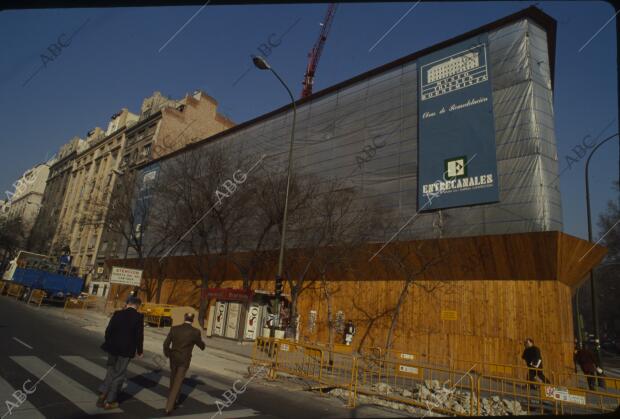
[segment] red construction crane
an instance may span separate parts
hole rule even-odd
[[[332,24],[337,7],[337,3],[330,3],[324,19],[321,24],[322,28],[318,38],[308,55],[309,60],[303,82],[302,81],[303,87],[301,94],[302,99],[312,94],[313,85],[315,72]]]

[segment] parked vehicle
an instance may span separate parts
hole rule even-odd
[[[67,296],[76,296],[80,295],[85,281],[79,277],[66,275],[59,272],[57,264],[52,257],[24,251],[20,251],[15,259],[11,261],[8,268],[3,275],[3,279],[9,281],[13,281],[22,285],[29,289],[37,289],[44,290],[50,299],[59,301],[63,301]]]

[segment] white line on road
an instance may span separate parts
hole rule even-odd
[[[19,408],[12,408],[6,412],[1,417],[3,418],[9,416],[12,418],[22,419],[46,419],[27,399],[19,405]],[[0,394],[8,396],[5,404],[9,401],[14,404],[16,401],[12,395],[14,390],[10,384],[0,377]],[[29,383],[29,387],[32,388],[32,387]]]
[[[34,348],[16,337],[13,337],[14,340],[26,347],[32,350]]]
[[[165,387],[169,388],[170,384],[169,378],[165,376],[146,369],[135,363],[129,363],[128,370],[133,373],[155,382]],[[181,390],[182,393],[206,405],[214,405],[219,399],[205,392],[192,387],[187,384],[183,384]]]
[[[84,386],[55,369],[47,378],[45,382],[48,386],[65,398],[88,415],[102,414],[104,410],[96,407],[97,395]],[[47,371],[49,373],[50,366],[39,358],[34,356],[11,356],[11,359],[36,377],[44,377]],[[122,413],[121,409],[114,409],[104,412],[113,413]]]
[[[154,409],[159,410],[164,409],[167,398],[160,395],[129,380],[128,379],[127,386],[122,390],[127,394],[144,403]],[[104,380],[106,375],[106,369],[95,363],[79,356],[61,356],[61,358],[75,366],[101,380]]]
[[[204,391],[198,389],[187,384],[182,384],[181,392],[189,398],[193,399],[207,405],[214,405],[218,400],[223,404],[225,401],[212,396]],[[136,363],[130,363],[128,367],[129,371],[142,377],[155,382],[165,387],[169,387],[170,383],[169,378],[160,374],[150,371]],[[218,415],[218,419],[237,418],[241,418],[255,416],[261,414],[257,411],[252,409],[236,409],[238,410],[223,411]],[[189,378],[199,379],[210,385],[219,389],[229,389],[229,387],[223,385],[217,381],[194,375]],[[177,416],[173,417],[186,419],[199,418],[204,419],[206,416],[204,412],[199,414],[193,414]],[[218,413],[217,410],[211,413]]]

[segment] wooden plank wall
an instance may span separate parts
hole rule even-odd
[[[571,372],[573,337],[571,290],[588,270],[602,259],[606,250],[597,245],[587,256],[579,260],[591,247],[591,243],[557,232],[545,232],[429,240],[422,243],[419,259],[441,256],[440,262],[432,265],[418,277],[420,282],[412,288],[400,314],[393,348],[442,357],[521,365],[522,340],[532,337],[542,351],[546,366],[558,371]],[[334,268],[328,274],[330,283],[338,285],[333,301],[335,314],[339,309],[358,326],[354,345],[384,346],[389,325],[389,311],[394,308],[404,283],[402,274],[389,269],[380,258],[367,261],[379,246],[369,246],[352,255],[354,268]],[[161,303],[198,306],[200,293],[197,271],[190,268],[198,262],[190,257],[169,257],[166,261]],[[300,296],[299,304],[302,326],[302,336],[315,340],[327,341],[326,304],[318,281]],[[241,288],[243,283],[234,267],[219,264],[210,274],[213,279],[227,279],[219,285],[223,287]],[[274,290],[273,271],[261,272],[252,289]],[[311,334],[307,329],[307,320],[311,309],[318,312],[317,329]],[[441,320],[441,310],[457,311],[457,320]],[[131,268],[136,261],[108,261],[109,266],[123,265]],[[149,262],[145,271],[146,279],[157,274],[149,265],[160,266]],[[288,250],[289,260],[303,261],[303,256]],[[415,242],[394,244],[405,247]],[[438,285],[432,293],[426,290]]]
[[[394,342],[394,349],[445,358],[521,365],[522,342],[527,337],[532,337],[542,351],[546,367],[567,372],[572,371],[573,329],[571,311],[570,288],[558,281],[455,281],[443,284],[433,292],[427,292],[423,286],[414,286],[401,310]],[[389,315],[380,315],[395,306],[403,281],[384,281],[374,282],[360,281],[343,284],[333,299],[333,313],[342,310],[346,320],[352,319],[358,328],[354,344],[368,347],[385,345],[390,319]],[[312,340],[327,341],[327,306],[324,298],[320,298],[320,290],[314,290],[304,295],[300,302],[300,313],[302,317],[302,336]],[[314,333],[309,332],[307,320],[311,309],[318,313],[316,329]],[[442,320],[441,310],[456,311],[457,320]]]

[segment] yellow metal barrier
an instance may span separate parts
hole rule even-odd
[[[92,295],[87,295],[89,296],[84,296],[80,298],[66,298],[65,303],[63,310],[76,308],[83,309],[94,308],[97,304],[97,297]]]
[[[555,385],[504,377],[483,375],[478,378],[478,414],[486,415],[493,414],[493,404],[498,402],[506,404],[503,400],[508,400],[515,409],[514,402],[518,402],[521,409],[528,414],[555,414],[553,415],[607,413],[616,410],[620,404],[620,394],[613,394],[568,386],[559,386]]]
[[[277,340],[275,343],[275,348],[274,371],[286,373],[321,383],[321,375],[323,367],[323,349],[302,344],[295,343],[294,341],[284,340]]]
[[[97,296],[93,295],[89,295],[85,298],[82,309],[96,308],[97,304],[98,304],[98,300]]]
[[[22,285],[18,284],[10,284],[8,285],[7,294],[8,296],[12,296],[18,299],[22,296],[24,288]]]
[[[42,302],[46,295],[45,291],[36,289],[34,291],[33,289],[28,300],[28,303],[36,304],[39,308],[42,303]]]
[[[323,372],[321,376],[321,385],[328,388],[333,388],[335,387],[344,389],[348,391],[348,404],[351,408],[355,406],[355,386],[357,382],[357,363],[358,357],[348,354],[335,353],[331,360],[325,360],[324,365]]]
[[[260,366],[272,368],[274,364],[275,360],[275,347],[276,341],[267,337],[258,337],[255,342],[253,349],[252,358],[252,367]]]
[[[427,409],[439,413],[462,415],[471,415],[475,413],[475,397],[474,378],[470,371],[459,371],[413,363],[408,359],[403,361],[397,360],[384,360],[378,365],[376,361],[365,358],[360,358],[358,364],[358,372],[356,390],[356,394],[361,393],[371,395],[385,399]]]
[[[501,363],[484,362],[480,362],[468,360],[454,360],[452,363],[452,368],[457,369],[462,369],[469,365],[476,363],[475,373],[482,375],[487,375],[511,378],[527,381],[529,380],[529,371],[534,370],[543,374],[546,378],[551,379],[553,375],[544,373],[543,369],[531,369],[524,365],[505,364]]]
[[[487,375],[483,375],[478,378],[477,387],[477,415],[493,415],[497,409],[501,408],[504,400],[509,400],[513,403],[513,409],[519,409],[529,414],[552,414],[556,413],[556,409],[555,402],[545,397],[544,388],[546,385],[541,383],[507,377]],[[514,405],[516,401],[519,405]]]
[[[66,298],[65,301],[64,308],[63,306],[63,311],[67,309],[78,308],[83,308],[84,302],[83,300],[76,298]]]
[[[334,353],[331,360],[327,358],[325,349],[318,346],[298,343],[288,340],[268,338],[257,338],[252,357],[252,366],[267,366],[271,369],[269,377],[276,379],[278,372],[297,376],[317,383],[321,392],[326,388],[340,388],[347,391],[348,406],[355,407],[358,398],[364,395],[426,409],[433,412],[453,415],[542,414],[568,414],[601,413],[614,411],[620,405],[619,379],[604,377],[609,383],[606,391],[587,390],[574,385],[563,387],[551,383],[547,384],[506,376],[512,374],[527,373],[528,368],[503,364],[481,363],[459,361],[465,366],[462,370],[433,366],[394,351],[389,356],[396,359],[386,359],[379,350],[368,350],[361,356],[350,354]],[[565,376],[551,374],[552,381],[588,378],[569,374]]]
[[[609,413],[615,411],[620,405],[620,394],[613,394],[605,392],[581,389],[572,387],[567,387],[545,386],[545,397],[556,400],[556,408],[557,414],[567,415],[584,414],[594,414]]]
[[[620,378],[609,377],[598,375],[594,375],[566,373],[556,373],[554,377],[553,383],[557,385],[601,391],[605,393],[618,394],[620,395]]]
[[[412,362],[420,365],[424,365],[447,368],[460,371],[467,371],[472,365],[476,365],[472,373],[509,377],[527,380],[530,368],[523,365],[519,365],[485,362],[470,360],[462,360],[446,357],[435,356],[427,354],[420,354],[415,352],[409,351],[390,350],[384,351],[380,348],[371,348],[371,353],[383,354],[386,360],[395,360],[405,362]]]

